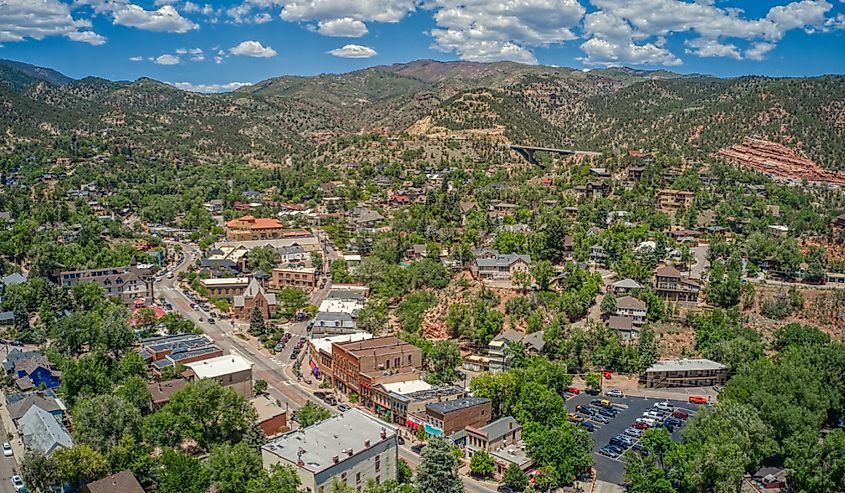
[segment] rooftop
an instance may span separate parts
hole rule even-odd
[[[278,406],[275,401],[265,394],[261,396],[257,396],[251,399],[250,402],[257,412],[258,422],[263,422],[283,414],[285,414],[285,410]]]
[[[505,416],[480,428],[468,428],[474,432],[478,432],[481,434],[486,435],[488,441],[491,442],[496,441],[511,431],[521,429],[521,425],[511,416]]]
[[[402,395],[412,394],[418,392],[423,392],[431,390],[433,386],[422,380],[413,380],[407,381],[381,384],[384,389],[388,392],[391,392]]]
[[[484,404],[490,402],[490,399],[479,397],[465,397],[463,398],[449,401],[433,403],[426,405],[426,409],[442,414],[443,414]]]
[[[204,279],[201,281],[203,285],[208,286],[217,286],[240,285],[248,285],[250,281],[250,277],[236,277],[234,278],[220,278]]]
[[[83,487],[81,491],[91,493],[144,493],[143,489],[131,471],[126,470],[106,477],[100,480],[92,482]]]
[[[249,370],[254,366],[252,362],[236,354],[231,354],[196,362],[184,364],[196,374],[198,378],[215,378],[219,376],[231,374],[237,372]]]
[[[360,341],[373,338],[371,334],[364,332],[358,332],[356,333],[339,335],[328,337],[312,339],[311,343],[318,352],[322,351],[331,355],[332,345],[334,343],[340,343]]]
[[[268,442],[261,448],[293,464],[303,461],[301,467],[313,473],[320,472],[333,466],[335,457],[341,462],[348,459],[365,448],[365,443],[369,442],[370,446],[374,446],[381,442],[394,439],[396,432],[392,426],[353,408],[314,425],[281,436]]]
[[[647,369],[646,372],[686,371],[695,370],[719,370],[728,368],[723,364],[706,359],[674,359],[672,360],[665,360],[659,361]]]

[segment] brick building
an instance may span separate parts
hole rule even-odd
[[[438,436],[448,436],[467,427],[483,427],[490,422],[492,415],[492,405],[490,399],[478,397],[466,397],[459,399],[433,403],[426,405],[426,414],[427,418],[426,431],[430,434]]]
[[[272,275],[270,283],[270,287],[276,289],[293,288],[297,288],[309,291],[316,287],[317,280],[316,269],[312,267],[277,267],[272,269]]]
[[[394,336],[387,336],[365,340],[336,343],[332,343],[332,380],[334,387],[342,392],[359,394],[362,404],[369,407],[372,402],[373,388],[376,384],[410,380],[420,373],[417,369],[422,365],[422,354],[419,348]]]
[[[265,320],[271,318],[275,312],[277,307],[275,294],[267,293],[260,284],[257,279],[253,278],[242,294],[234,297],[234,310],[235,318],[242,320],[248,320],[254,308],[257,307],[260,311]]]
[[[232,278],[221,278],[205,279],[201,280],[201,284],[208,290],[209,298],[216,299],[224,299],[229,301],[233,300],[235,296],[240,295],[246,289],[250,282],[250,277],[236,277]]]

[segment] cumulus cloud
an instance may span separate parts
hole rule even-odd
[[[372,48],[365,46],[353,44],[347,44],[345,46],[331,50],[327,53],[337,57],[348,58],[370,58],[377,55],[377,52]]]
[[[144,60],[144,57],[142,56],[133,56],[128,58],[130,59],[128,60],[135,62],[140,62]]]
[[[749,48],[745,50],[744,55],[746,59],[758,61],[764,59],[765,55],[776,47],[775,43],[763,42],[756,42],[751,44]]]
[[[94,45],[103,45],[107,39],[91,30],[91,22],[87,20],[74,18],[68,5],[57,0],[1,0],[0,5],[0,42],[17,42],[28,38],[38,40],[53,36],[63,36],[74,41],[82,42]]]
[[[265,10],[282,5],[282,0],[244,0],[243,2],[226,10],[226,14],[231,18],[231,21],[237,24],[248,23],[265,23],[272,20],[272,15]]]
[[[325,36],[355,38],[365,36],[368,32],[365,22],[348,17],[318,22],[316,31]]]
[[[230,54],[238,56],[244,56],[260,58],[268,58],[276,56],[277,52],[270,46],[265,47],[259,41],[244,41],[236,46],[229,49]]]
[[[178,56],[170,54],[164,54],[157,57],[151,59],[155,64],[162,65],[175,65],[180,64],[181,60]]]
[[[91,7],[97,14],[110,15],[114,24],[157,32],[183,33],[199,28],[197,24],[182,16],[172,5],[164,4],[155,10],[147,10],[138,5],[130,3],[129,0],[75,0],[75,5],[86,5]]]
[[[435,41],[434,47],[442,51],[457,53],[461,59],[477,61],[511,60],[526,63],[538,63],[530,49],[536,47],[543,47],[576,39],[572,29],[579,24],[585,13],[585,8],[576,0],[433,0],[425,5],[436,10],[434,18],[438,27],[430,32]]]
[[[688,48],[685,52],[701,57],[723,57],[732,58],[738,60],[743,59],[739,50],[735,45],[722,43],[714,39],[698,38],[686,41],[685,44]]]
[[[243,82],[232,82],[220,84],[196,84],[185,82],[168,83],[168,84],[179,89],[192,92],[205,93],[213,93],[230,92],[243,87],[251,85],[251,83]]]

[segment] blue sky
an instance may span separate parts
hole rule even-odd
[[[0,5],[0,56],[54,68],[75,78],[93,75],[115,80],[132,80],[146,76],[194,90],[221,90],[279,75],[343,72],[371,66],[422,59],[490,61],[505,60],[589,69],[617,65],[729,76],[747,74],[798,76],[845,72],[845,0],[225,0],[1,0]]]

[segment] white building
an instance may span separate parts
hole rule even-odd
[[[395,428],[357,409],[353,408],[314,425],[291,432],[271,440],[262,447],[263,466],[269,468],[276,463],[294,467],[305,490],[312,493],[331,493],[333,480],[344,482],[353,488],[362,489],[370,479],[380,483],[397,478],[398,442]]]
[[[253,395],[252,362],[236,354],[229,354],[210,359],[184,364],[197,379],[215,379],[222,387],[229,387],[240,395],[250,399]]]

